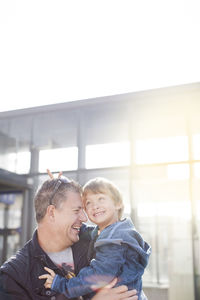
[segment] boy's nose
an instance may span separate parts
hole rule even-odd
[[[98,203],[94,203],[92,207],[94,209],[98,209],[99,207]]]

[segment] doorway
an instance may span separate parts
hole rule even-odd
[[[28,212],[29,194],[32,187],[27,183],[27,177],[20,175],[0,169],[0,266],[10,257],[16,253],[16,252],[29,237],[28,224],[29,210]]]

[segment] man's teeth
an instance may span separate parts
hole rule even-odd
[[[73,229],[77,229],[75,230],[80,231],[80,227],[73,226]]]

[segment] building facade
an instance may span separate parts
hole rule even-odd
[[[199,299],[200,295],[200,145],[200,83],[186,85],[98,98],[0,113],[0,255],[1,263],[11,255],[31,237],[33,231],[36,226],[34,214],[33,199],[36,189],[47,178],[46,167],[55,173],[62,170],[63,174],[78,181],[83,185],[88,179],[98,176],[103,176],[115,182],[121,190],[125,204],[124,216],[130,216],[139,232],[152,246],[152,253],[149,265],[144,276],[144,288],[150,300],[186,300]]]

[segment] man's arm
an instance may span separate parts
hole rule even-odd
[[[125,260],[123,253],[125,248],[119,245],[114,244],[110,244],[106,245],[102,245],[101,248],[102,251],[96,251],[96,259],[94,259],[90,262],[90,266],[82,268],[79,273],[76,277],[69,279],[56,274],[50,269],[45,267],[45,270],[50,274],[44,274],[38,277],[41,279],[46,279],[45,286],[46,288],[50,288],[55,291],[64,294],[68,298],[73,298],[85,295],[90,293],[94,290],[93,287],[94,285],[98,289],[104,286],[116,277],[119,276],[119,271]],[[104,247],[104,251],[102,250]]]
[[[101,299],[108,300],[138,300],[137,291],[135,290],[128,290],[127,286],[123,285],[115,288],[114,287],[117,281],[116,277],[112,282],[103,288],[98,291],[97,294],[90,300],[103,300]]]

